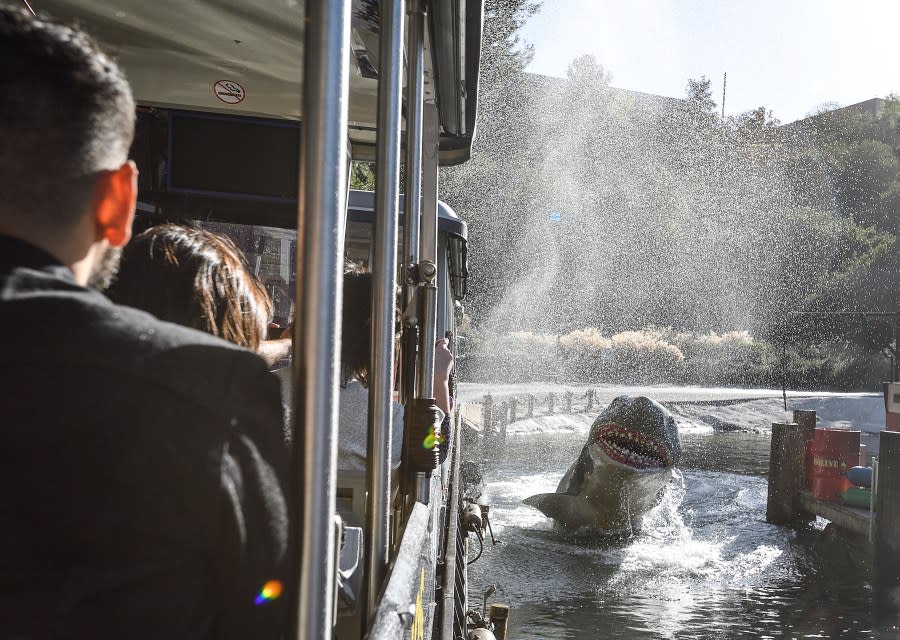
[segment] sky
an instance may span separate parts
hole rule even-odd
[[[534,58],[527,71],[564,78],[570,61],[583,54],[593,54],[612,76],[611,86],[673,97],[684,97],[686,80],[704,75],[711,80],[714,99],[721,110],[723,75],[727,72],[725,113],[731,116],[763,105],[784,123],[799,119],[826,103],[852,104],[900,91],[900,0],[546,0],[541,11],[524,26],[522,38],[534,46]]]

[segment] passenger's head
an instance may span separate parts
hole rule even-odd
[[[347,260],[344,265],[341,352],[341,383],[344,387],[352,379],[357,379],[368,388],[370,356],[372,304],[372,274],[367,268],[357,263]],[[400,328],[399,305],[395,309],[395,330]]]
[[[165,224],[151,228],[137,236],[124,250],[118,277],[107,293],[115,302],[145,310],[161,319],[201,330],[255,351],[265,336],[272,307],[270,299],[261,283],[248,268],[241,250],[227,237],[200,229],[171,224]]]
[[[371,312],[372,278],[371,273],[360,265],[347,261],[344,268],[341,349],[341,384],[345,387],[350,380],[355,378],[368,388],[371,335]]]
[[[129,85],[120,69],[88,36],[76,29],[32,16],[22,8],[0,7],[0,97],[0,231],[39,245],[69,265],[86,258],[99,263],[106,246],[119,247],[128,242],[136,195],[136,168],[127,159],[134,131],[135,107]]]

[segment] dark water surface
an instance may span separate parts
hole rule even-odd
[[[628,541],[612,542],[577,540],[557,532],[541,513],[521,503],[524,497],[553,489],[582,446],[583,435],[547,434],[510,437],[504,457],[484,465],[486,490],[495,536],[503,542],[491,548],[488,538],[482,559],[470,566],[470,606],[480,608],[482,590],[491,583],[498,587],[491,601],[511,604],[510,640],[588,638],[900,638],[895,625],[876,622],[872,612],[871,567],[856,543],[839,538],[822,520],[803,532],[765,523],[769,438],[767,434],[709,433],[682,435],[683,455],[680,472],[673,478],[663,503],[648,515],[642,532]]]

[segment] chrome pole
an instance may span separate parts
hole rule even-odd
[[[409,0],[407,7],[407,83],[405,225],[403,257],[401,269],[404,282],[404,326],[407,339],[403,343],[403,349],[412,354],[405,354],[402,362],[407,364],[401,367],[401,401],[410,408],[416,379],[415,370],[409,368],[407,357],[414,357],[416,349],[413,343],[419,320],[416,311],[416,293],[419,281],[418,272],[421,205],[422,117],[424,89],[424,40],[425,18],[424,0]]]
[[[440,126],[437,106],[433,103],[429,103],[424,106],[423,145],[423,198],[420,253],[421,259],[437,264],[437,244],[439,137]]]
[[[422,296],[422,318],[420,318],[420,337],[417,367],[417,397],[430,398],[434,396],[434,370],[436,331],[436,304],[437,224],[438,208],[437,203],[439,148],[439,120],[437,106],[430,103],[424,107],[423,139],[423,199],[419,269],[420,279],[423,283],[420,289]],[[430,478],[423,474],[416,474],[416,493],[418,501],[427,502],[430,486]]]
[[[407,265],[416,265],[419,261],[422,153],[422,129],[424,85],[424,0],[409,0],[408,8],[407,85],[406,170],[404,256]]]
[[[420,246],[420,267],[421,277],[425,278],[427,271],[432,271],[430,282],[434,287],[434,277],[436,273],[437,255],[438,181],[439,117],[436,105],[430,103],[424,106],[423,181],[423,201]],[[419,350],[420,356],[417,394],[421,397],[432,397],[434,380],[434,344],[436,340],[436,296],[432,296],[424,303],[423,316],[420,323],[421,328]]]
[[[293,637],[306,640],[331,638],[334,618],[336,567],[336,533],[333,520],[336,504],[336,462],[338,423],[338,389],[342,287],[342,265],[346,188],[346,158],[350,16],[351,0],[306,3],[303,109],[298,214],[295,344],[294,372],[294,476],[296,536],[299,541],[299,576],[296,593]]]
[[[435,355],[434,346],[436,339],[436,287],[435,282],[437,274],[435,263],[423,260],[419,264],[420,279],[422,283],[419,290],[422,297],[423,316],[420,320],[421,328],[421,341],[419,347],[417,366],[418,372],[416,394],[417,398],[434,398],[434,361]]]
[[[368,534],[366,559],[367,567],[366,620],[374,615],[389,560],[392,406],[394,323],[396,299],[396,263],[399,193],[399,164],[400,152],[403,45],[404,17],[403,0],[383,0],[380,5],[381,19],[376,156],[375,232],[374,243],[371,360],[369,387],[367,494],[366,526]]]

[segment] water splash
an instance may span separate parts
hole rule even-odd
[[[584,73],[568,80],[530,76],[523,81],[515,120],[492,126],[491,110],[508,110],[509,93],[485,91],[481,110],[485,115],[472,162],[443,172],[441,185],[447,198],[469,222],[473,260],[472,311],[480,328],[498,332],[527,331],[557,334],[593,325],[609,333],[655,325],[703,331],[746,330],[760,334],[785,311],[816,295],[848,239],[849,222],[836,211],[830,179],[798,130],[743,130],[711,118],[699,119],[687,102],[610,88],[599,77]]]

